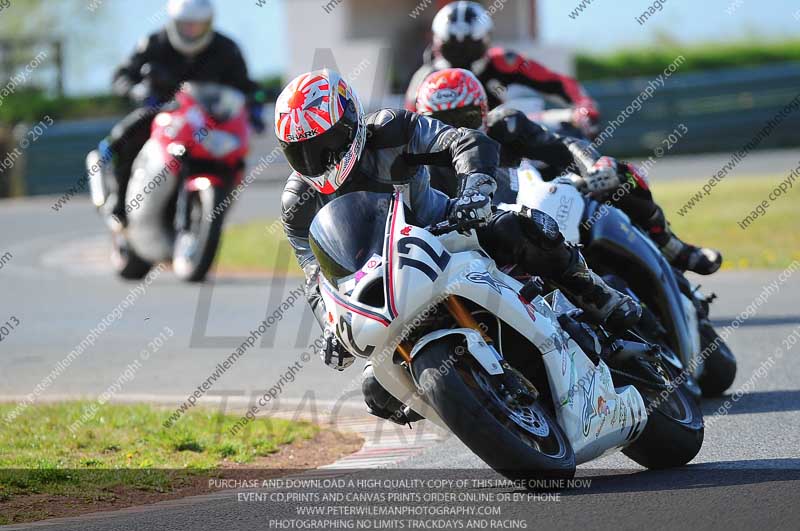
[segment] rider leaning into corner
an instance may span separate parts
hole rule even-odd
[[[495,176],[499,161],[499,145],[481,132],[473,129],[451,127],[439,121],[407,111],[385,109],[365,115],[356,93],[339,74],[328,70],[319,70],[301,75],[288,84],[277,100],[275,114],[275,133],[292,170],[282,196],[282,220],[284,229],[306,277],[306,296],[324,333],[325,343],[321,355],[326,364],[341,371],[354,362],[354,357],[337,340],[333,330],[326,324],[324,303],[320,295],[318,282],[319,266],[310,247],[309,231],[312,220],[322,206],[341,195],[357,191],[392,192],[395,186],[403,186],[416,225],[425,226],[449,219],[454,222],[486,221],[478,231],[479,240],[499,266],[518,265],[528,273],[545,277],[564,290],[569,297],[591,317],[616,329],[625,329],[635,324],[641,315],[641,307],[627,296],[614,290],[588,268],[578,248],[566,243],[554,220],[542,212],[529,210],[522,212],[492,212],[492,197],[496,188]],[[367,365],[362,390],[371,413],[384,418],[414,420],[399,402],[380,386]],[[459,182],[459,196],[453,200],[431,187],[427,165],[451,168]]]
[[[115,94],[128,97],[140,105],[112,129],[110,136],[99,145],[102,160],[112,159],[117,188],[110,191],[108,212],[125,224],[125,193],[134,160],[150,136],[151,121],[185,81],[213,82],[236,88],[248,97],[251,124],[257,132],[263,131],[265,126],[262,118],[263,96],[257,84],[249,78],[245,61],[238,47],[233,40],[213,30],[214,9],[211,0],[169,0],[166,7],[169,20],[165,28],[143,39],[131,57],[115,72],[113,85]]]
[[[542,65],[515,52],[499,47],[490,47],[493,24],[491,16],[479,3],[470,1],[457,1],[443,7],[435,16],[432,27],[433,39],[432,45],[425,52],[424,63],[413,76],[406,93],[405,108],[413,112],[418,88],[431,72],[449,68],[462,68],[472,71],[487,89],[489,108],[493,109],[503,103],[508,86],[512,84],[524,85],[544,94],[559,97],[574,108],[573,124],[590,139],[593,135],[600,117],[596,104],[586,93],[576,79],[552,71]]]
[[[545,162],[561,175],[568,171],[581,175],[572,182],[582,191],[602,201],[607,200],[630,216],[631,220],[647,232],[673,266],[705,275],[715,273],[721,265],[722,257],[719,251],[695,246],[685,243],[675,236],[666,220],[662,209],[655,203],[647,182],[634,165],[603,156],[587,141],[558,135],[530,120],[522,112],[503,108],[488,112],[486,91],[474,74],[464,69],[448,69],[432,73],[421,85],[416,100],[416,112],[435,118],[452,126],[479,129],[500,144],[500,168],[497,173],[498,192],[494,200],[511,204],[516,203],[516,173],[508,170],[519,167],[522,158]],[[452,196],[456,194],[452,169],[439,167],[430,169],[432,186]]]

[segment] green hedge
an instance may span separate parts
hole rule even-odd
[[[742,42],[730,44],[711,44],[688,46],[669,44],[659,47],[625,50],[611,54],[599,56],[583,54],[577,55],[576,64],[578,78],[582,80],[613,79],[632,77],[647,77],[659,74],[681,54],[687,59],[680,67],[680,72],[703,71],[740,67],[753,66],[791,61],[800,61],[800,40],[779,42]]]
[[[34,88],[28,88],[16,92],[3,99],[0,105],[0,124],[15,124],[19,122],[37,122],[47,115],[55,120],[66,119],[79,119],[118,116],[127,112],[133,107],[123,98],[110,95],[102,95],[60,98],[50,97],[45,91]],[[272,77],[264,80],[261,84],[269,101],[274,101],[282,87],[281,77]]]
[[[18,91],[4,99],[0,111],[0,124],[14,124],[20,122],[37,122],[47,115],[55,120],[89,118],[121,115],[130,107],[124,99],[108,95],[82,97],[54,98],[48,96],[44,91],[35,89],[27,89]]]

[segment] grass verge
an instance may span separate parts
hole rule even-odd
[[[675,212],[705,184],[702,180],[653,182],[653,190],[656,201],[661,204],[676,234],[688,242],[720,249],[726,259],[722,268],[739,270],[755,268],[782,269],[800,258],[800,209],[798,203],[800,183],[770,204],[765,213],[743,230],[737,225],[786,177],[778,175],[760,177],[728,179],[717,185],[707,197],[684,217]],[[247,224],[227,227],[219,257],[219,266],[227,271],[263,272],[279,275],[302,276],[279,223],[269,220],[259,220]]]
[[[770,203],[764,213],[743,230],[738,224],[764,200],[769,201],[769,193],[787,177],[776,175],[759,177],[727,179],[720,183],[689,212],[682,217],[676,213],[706,182],[701,180],[657,182],[653,184],[653,193],[657,202],[662,205],[676,235],[690,243],[717,248],[722,251],[724,258],[723,268],[740,270],[755,268],[784,269],[795,260],[800,260],[800,211],[797,204],[800,197],[800,183]]]
[[[187,413],[178,424],[168,429],[162,425],[171,412],[146,405],[103,405],[82,424],[79,419],[95,404],[89,401],[34,405],[0,431],[0,525],[123,507],[211,491],[208,478],[251,475],[261,478],[287,473],[288,469],[313,468],[359,449],[360,442],[351,437],[323,430],[309,423],[270,418],[259,418],[234,437],[227,431],[240,419],[240,415],[226,415],[197,408]],[[13,409],[13,404],[0,404],[0,419]],[[328,451],[328,443],[337,449]]]
[[[302,272],[299,267],[279,221],[269,220],[258,220],[244,224],[226,226],[217,258],[217,267],[223,271],[247,273],[251,272],[266,273],[275,276],[302,276]]]

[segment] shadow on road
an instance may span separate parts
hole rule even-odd
[[[561,496],[572,497],[608,493],[625,493],[667,491],[738,486],[787,481],[800,481],[800,459],[794,458],[766,459],[706,463],[669,470],[636,471],[578,470],[577,479],[591,480],[591,487],[561,491]]]
[[[730,395],[721,398],[707,399],[703,401],[702,409],[705,416],[712,416],[716,414],[726,401],[731,401],[726,414],[731,415],[751,413],[759,413],[800,411],[800,390],[783,390],[779,391],[760,391],[742,394],[735,402]]]
[[[741,321],[741,327],[752,327],[773,326],[796,325],[800,324],[800,316],[785,316],[783,317],[756,317]],[[733,319],[726,319],[710,319],[711,322],[714,327],[722,328],[730,325]]]

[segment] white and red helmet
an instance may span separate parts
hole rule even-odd
[[[456,68],[449,68],[430,74],[419,87],[416,102],[416,113],[430,116],[454,127],[464,127],[472,129],[479,129],[485,126],[488,113],[488,98],[484,87],[475,75],[468,70]]]
[[[337,73],[326,68],[300,75],[289,83],[277,99],[275,111],[275,132],[289,164],[296,173],[322,194],[331,194],[341,187],[358,162],[365,145],[366,135],[363,107],[349,84]]]

